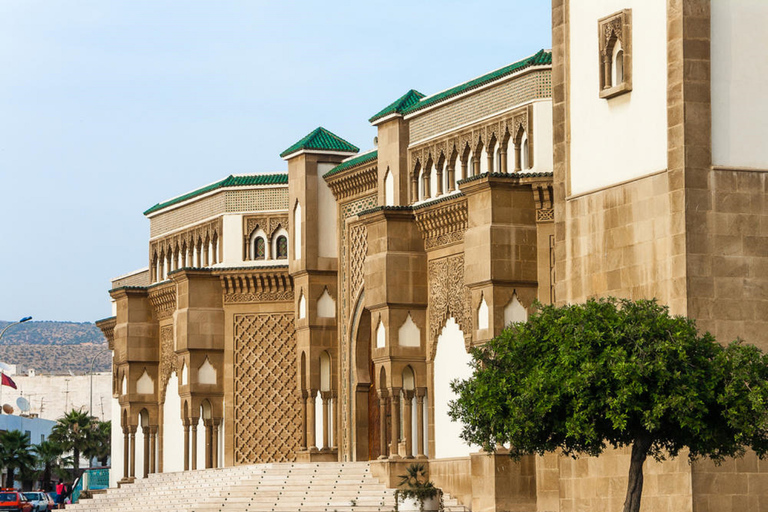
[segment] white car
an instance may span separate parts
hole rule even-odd
[[[47,512],[53,510],[55,505],[54,502],[48,494],[44,492],[23,492],[24,497],[33,505],[32,512]]]

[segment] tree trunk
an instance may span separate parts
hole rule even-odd
[[[15,468],[9,467],[7,469],[6,487],[9,488],[14,488],[15,472]]]
[[[643,465],[646,459],[648,450],[652,444],[649,438],[637,438],[632,448],[627,492],[623,512],[639,512],[640,508],[643,485]]]
[[[79,475],[80,453],[80,451],[76,446],[73,450],[73,457],[74,459],[73,464],[74,472],[74,476],[76,479]]]

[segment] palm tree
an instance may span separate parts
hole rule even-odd
[[[17,469],[23,473],[34,467],[34,458],[31,451],[29,435],[17,430],[11,430],[4,432],[0,432],[0,462],[7,470],[6,487],[10,488],[14,487],[15,473]]]
[[[64,449],[61,445],[49,439],[44,441],[32,448],[35,453],[38,466],[43,466],[42,483],[46,491],[52,479],[52,473],[65,464],[71,462],[70,458],[62,456]]]
[[[73,409],[63,417],[59,419],[52,429],[49,439],[61,445],[65,451],[73,451],[73,466],[76,477],[80,476],[80,457],[81,451],[87,448],[89,441],[91,430],[91,417],[86,413],[80,410]]]
[[[106,461],[110,454],[111,434],[111,421],[100,421],[96,420],[91,424],[91,428],[88,445],[83,450],[83,454],[91,461],[94,457],[100,462],[102,466],[106,466]]]

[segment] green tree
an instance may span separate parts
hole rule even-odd
[[[11,431],[0,432],[0,464],[7,469],[6,487],[10,488],[14,487],[15,475],[16,469],[23,473],[34,467],[34,458],[32,454],[29,435],[17,430],[9,430]]]
[[[111,421],[105,421],[93,420],[90,427],[90,431],[87,444],[83,450],[83,453],[90,461],[95,458],[100,462],[102,466],[106,466],[107,460],[110,454],[111,434]]]
[[[35,455],[37,466],[43,468],[41,478],[44,487],[47,491],[49,485],[52,480],[53,474],[66,464],[71,464],[71,458],[62,456],[65,450],[61,445],[48,439],[32,447]]]
[[[561,449],[566,455],[600,455],[608,445],[616,447],[632,446],[625,512],[639,511],[643,482],[642,466],[648,455],[658,460],[676,456],[686,447],[691,461],[704,456],[720,463],[725,457],[742,456],[749,447],[762,458],[768,450],[768,358],[756,348],[738,341],[723,347],[708,333],[700,335],[692,319],[669,315],[668,308],[651,301],[632,301],[609,298],[561,307],[538,305],[528,322],[512,325],[485,346],[473,351],[473,377],[452,384],[458,398],[451,405],[451,417],[464,423],[462,438],[491,450],[498,443],[511,445],[513,457]]]
[[[61,445],[65,451],[72,451],[73,455],[73,467],[75,471],[75,475],[79,477],[80,467],[80,456],[82,451],[88,447],[90,441],[91,427],[91,419],[88,414],[80,410],[73,409],[63,417],[59,419],[52,429],[49,439]]]

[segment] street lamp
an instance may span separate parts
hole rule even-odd
[[[32,319],[32,316],[26,316],[28,317],[23,317],[23,318],[16,322],[11,323],[4,328],[0,334],[0,339],[2,339],[2,337],[7,330],[11,327],[28,321]]]
[[[95,361],[99,354],[95,354],[97,355],[94,355],[91,361],[90,372],[90,392],[89,413],[89,417],[92,417],[92,410],[93,388],[93,369]]]

